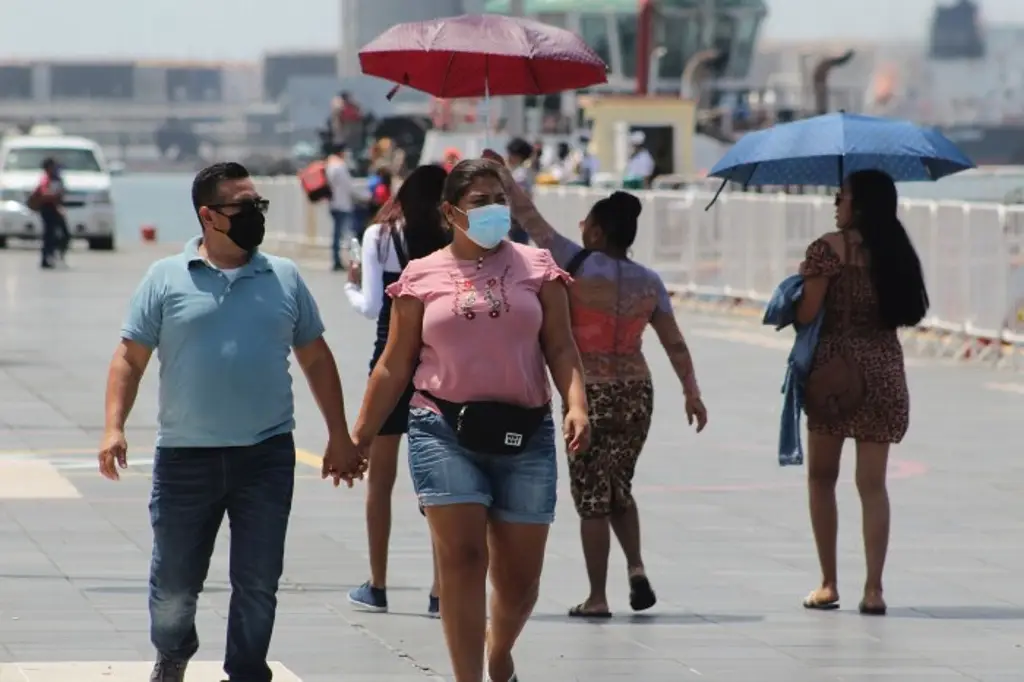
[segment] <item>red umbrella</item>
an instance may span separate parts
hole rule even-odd
[[[359,56],[363,74],[380,77],[443,98],[459,98],[552,93],[583,88],[607,82],[605,63],[581,38],[566,30],[532,20],[508,16],[483,14],[459,16],[428,21],[399,24],[386,31],[362,49]]]

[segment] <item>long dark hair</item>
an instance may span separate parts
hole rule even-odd
[[[411,260],[424,257],[447,245],[449,236],[442,223],[440,207],[442,193],[448,173],[439,165],[431,164],[418,167],[406,178],[393,198],[394,202],[388,211],[387,220],[382,223],[379,255],[382,262],[391,245],[390,232],[401,220],[407,258]]]
[[[864,246],[870,255],[870,273],[878,298],[882,323],[888,328],[917,326],[925,316],[929,307],[929,301],[920,260],[906,230],[898,217],[898,194],[892,178],[884,172],[872,170],[854,172],[846,179],[846,187],[851,194],[852,226],[861,234]]]
[[[637,197],[629,193],[621,191],[617,191],[609,196],[597,201],[591,208],[587,219],[600,228],[605,237],[607,246],[616,251],[627,252],[632,246],[636,238],[638,227],[638,219],[642,211],[642,203]]]

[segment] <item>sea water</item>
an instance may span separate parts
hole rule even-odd
[[[191,202],[192,174],[170,173],[134,173],[113,178],[113,194],[117,215],[118,243],[128,244],[140,241],[139,228],[144,225],[153,225],[157,228],[159,241],[163,243],[182,243],[199,232],[199,224]],[[1024,187],[1024,167],[1006,168],[997,174],[969,174],[948,177],[934,183],[901,183],[899,189],[902,197],[934,200],[989,201],[1001,202],[1009,192]]]

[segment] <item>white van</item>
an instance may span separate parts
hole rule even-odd
[[[45,133],[4,138],[0,144],[0,248],[5,248],[9,239],[39,239],[43,236],[40,216],[25,206],[28,197],[41,181],[43,160],[53,158],[61,169],[66,191],[64,203],[68,228],[72,238],[85,239],[92,250],[113,250],[115,246],[115,216],[111,193],[111,177],[110,170],[99,145],[86,138],[59,135],[59,130],[41,132]]]

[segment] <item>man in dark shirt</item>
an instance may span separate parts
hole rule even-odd
[[[48,158],[43,161],[42,167],[44,174],[39,185],[35,191],[38,201],[38,209],[43,225],[43,233],[41,253],[41,268],[48,269],[55,267],[55,256],[59,253],[62,262],[69,244],[68,230],[63,210],[65,186],[58,166],[54,158]]]

